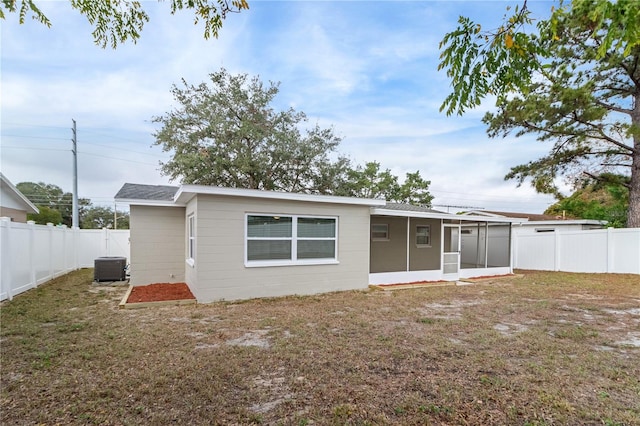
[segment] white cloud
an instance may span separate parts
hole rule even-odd
[[[464,117],[447,117],[437,111],[451,87],[443,72],[437,73],[438,43],[445,32],[453,29],[459,14],[484,13],[497,19],[503,14],[504,4],[451,2],[253,2],[249,11],[227,16],[219,39],[203,40],[203,25],[193,26],[193,13],[184,11],[172,17],[167,3],[143,2],[151,17],[137,44],[124,44],[116,50],[96,48],[91,39],[91,29],[84,18],[70,8],[67,2],[42,2],[43,8],[55,24],[51,30],[31,21],[20,27],[15,16],[9,16],[2,26],[1,78],[2,139],[0,164],[3,172],[15,183],[28,180],[53,183],[71,190],[70,118],[78,120],[80,195],[107,203],[124,182],[161,184],[169,181],[158,172],[157,161],[169,158],[156,147],[152,147],[154,126],[149,120],[172,109],[173,101],[169,89],[183,78],[192,85],[208,80],[208,75],[223,66],[233,73],[246,73],[282,83],[278,104],[282,109],[291,106],[308,114],[310,125],[333,126],[344,139],[341,149],[358,163],[376,160],[397,174],[418,170],[431,181],[436,202],[493,205],[541,211],[549,201],[526,186],[516,190],[514,183],[501,180],[509,167],[539,157],[546,147],[530,140],[489,141],[479,118],[493,105],[491,98]]]

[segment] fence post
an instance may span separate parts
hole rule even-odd
[[[109,239],[110,235],[109,234],[109,230],[105,227],[101,230],[103,231],[104,245],[104,256],[110,256],[110,243]]]
[[[29,286],[33,288],[37,287],[37,281],[35,267],[35,256],[33,255],[35,250],[35,221],[30,220],[26,223],[30,226],[28,230],[29,234],[28,241],[29,239],[29,254],[30,252],[29,261],[30,279],[31,285]]]
[[[560,235],[559,233],[556,229],[554,232],[554,271],[560,271],[561,265],[561,244]]]
[[[48,230],[48,236],[49,240],[48,243],[49,249],[47,254],[49,257],[49,268],[48,279],[53,279],[54,277],[54,268],[53,261],[54,263],[53,248],[53,237],[54,227],[53,223],[48,222],[50,223],[45,224],[49,227]]]
[[[13,296],[11,286],[11,271],[8,269],[12,266],[11,258],[11,254],[9,245],[11,228],[11,222],[9,217],[1,217],[0,220],[0,292],[5,289],[8,299],[12,300]]]
[[[613,236],[613,228],[608,226],[606,235],[607,253],[607,261],[606,272],[609,273],[614,271],[614,250],[615,248],[612,240]]]

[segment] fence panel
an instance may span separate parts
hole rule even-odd
[[[0,218],[0,300],[10,299],[14,296],[58,276],[82,267],[93,267],[95,258],[107,256],[123,256],[130,259],[129,240],[129,230],[112,231],[108,230],[74,230],[69,228],[10,222],[9,218]]]
[[[607,230],[581,231],[559,232],[559,264],[557,269],[562,271],[573,272],[606,273],[608,266],[607,255],[608,251],[607,236]]]
[[[588,230],[563,232],[528,234],[515,234],[514,239],[514,267],[521,269],[544,270],[595,273],[631,273],[640,274],[640,228],[627,229]]]
[[[542,270],[556,270],[556,248],[555,235],[550,233],[542,233],[540,234],[528,234],[516,235],[514,245],[516,252],[514,255],[514,266],[521,269]]]
[[[625,273],[635,273],[640,274],[640,230],[634,229],[618,229],[612,230],[611,239],[612,247],[610,253],[610,257],[613,268],[616,272]]]

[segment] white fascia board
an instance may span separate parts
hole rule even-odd
[[[185,204],[177,203],[173,201],[161,200],[132,199],[116,198],[114,202],[118,203],[131,205],[144,206],[148,206],[171,207],[185,207]]]
[[[498,222],[519,223],[528,221],[527,219],[517,218],[498,217],[478,216],[462,215],[443,213],[424,212],[412,211],[391,210],[382,208],[371,208],[371,215],[377,215],[401,217],[429,218],[434,219],[444,219],[466,221]]]
[[[5,185],[24,203],[27,211],[27,213],[32,213],[39,214],[39,209],[28,199],[10,182],[8,178],[6,178],[0,171],[0,178]]]
[[[257,198],[279,200],[313,202],[319,203],[342,204],[370,206],[382,206],[386,205],[386,201],[382,200],[350,197],[296,193],[281,192],[238,188],[228,188],[200,185],[182,185],[174,196],[174,200],[178,203],[185,204],[196,195],[217,195],[239,197]]]

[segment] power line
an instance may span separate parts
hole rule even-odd
[[[3,134],[3,136],[8,137],[26,138],[35,139],[57,140],[67,140],[67,138],[56,137],[36,136],[23,135],[7,134]]]

